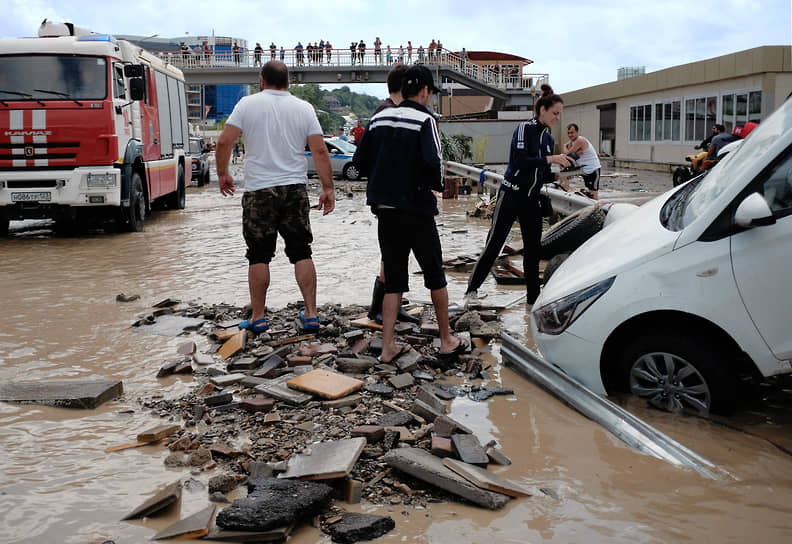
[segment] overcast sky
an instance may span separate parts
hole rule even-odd
[[[411,40],[415,47],[439,38],[446,49],[500,51],[532,59],[531,73],[548,73],[555,91],[561,93],[615,80],[619,66],[645,66],[647,72],[764,45],[791,45],[792,30],[791,0],[719,0],[704,2],[685,0],[662,0],[651,2],[620,0],[545,1],[507,0],[492,2],[477,0],[404,0],[397,2],[350,0],[279,1],[245,0],[164,2],[160,0],[135,0],[131,2],[84,0],[0,0],[0,38],[34,36],[42,20],[68,21],[96,32],[177,38],[186,35],[221,35],[247,39],[252,48],[257,40],[267,47],[271,41],[287,47],[328,38],[335,47],[344,47],[362,38],[370,47],[376,36],[396,49]],[[371,94],[385,96],[384,85],[361,86]]]

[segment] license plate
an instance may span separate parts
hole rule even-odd
[[[45,201],[51,201],[51,192],[11,192],[11,202],[22,202]]]

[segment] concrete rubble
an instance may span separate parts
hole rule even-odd
[[[160,394],[137,400],[145,410],[181,427],[175,432],[166,425],[154,429],[154,436],[168,432],[163,444],[171,450],[164,463],[170,467],[189,467],[194,476],[205,471],[209,476],[207,503],[220,507],[213,526],[208,527],[209,536],[246,541],[283,541],[295,525],[320,514],[320,526],[336,543],[375,539],[394,528],[393,518],[342,512],[331,500],[424,508],[434,502],[462,501],[493,509],[503,507],[512,497],[475,485],[444,465],[442,459],[471,461],[483,472],[490,459],[507,465],[509,459],[491,443],[482,446],[472,431],[448,415],[451,401],[459,396],[482,402],[496,394],[513,394],[491,380],[488,343],[499,331],[495,312],[451,312],[451,324],[476,348],[452,360],[437,357],[436,323],[432,309],[415,304],[406,307],[423,318],[421,324],[400,324],[397,340],[413,347],[398,359],[384,364],[376,360],[382,345],[380,330],[365,318],[367,307],[327,305],[318,308],[323,328],[308,335],[294,318],[302,306],[292,305],[268,315],[270,330],[256,336],[235,326],[247,316],[245,309],[226,305],[204,306],[173,302],[136,322],[136,327],[161,335],[156,322],[167,315],[169,331],[176,322],[190,325],[179,334],[187,337],[177,350],[182,359],[166,362],[156,376],[168,377],[181,365],[189,367],[188,373],[175,379],[195,381],[195,389],[179,398],[164,400]],[[229,503],[223,496],[247,482],[247,496]],[[471,469],[477,480],[493,488],[493,482]]]

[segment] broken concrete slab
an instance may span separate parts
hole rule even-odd
[[[154,323],[141,325],[135,328],[135,332],[163,336],[169,336],[173,337],[178,336],[189,330],[196,330],[202,326],[205,321],[204,319],[183,317],[174,315],[162,315],[157,317]]]
[[[412,422],[414,418],[407,410],[399,410],[384,414],[378,419],[377,424],[384,427],[389,426],[405,426]]]
[[[193,361],[194,362],[199,365],[204,366],[211,365],[214,361],[211,355],[206,354],[197,352],[192,355]]]
[[[270,379],[274,378],[274,370],[284,365],[284,361],[280,356],[273,354],[264,361],[261,366],[253,374],[254,377],[269,378]]]
[[[281,542],[286,540],[293,529],[293,524],[287,526],[273,529],[266,531],[243,531],[227,530],[221,529],[215,526],[209,532],[205,539],[210,541],[233,542],[238,543],[243,542],[252,542],[256,543],[263,542]]]
[[[295,377],[286,383],[289,387],[314,394],[326,399],[333,400],[343,397],[361,388],[366,384],[363,381],[331,371],[321,369],[317,369],[303,375]]]
[[[242,373],[234,373],[232,374],[223,375],[215,376],[210,378],[210,382],[220,387],[225,387],[236,384],[240,382],[248,376]]]
[[[230,403],[233,399],[232,393],[222,393],[207,397],[204,399],[204,403],[208,406],[218,406],[224,404]]]
[[[385,384],[371,384],[364,386],[364,390],[368,392],[383,396],[387,398],[392,397],[394,392],[394,388]]]
[[[41,404],[65,408],[94,409],[107,401],[120,396],[123,392],[123,386],[121,381],[117,381],[90,379],[69,379],[65,380],[27,382],[13,382],[0,384],[0,401]]]
[[[405,373],[388,378],[389,383],[396,389],[402,389],[414,385],[415,381],[411,374]]]
[[[442,413],[435,410],[435,409],[424,402],[416,398],[411,407],[411,412],[421,417],[428,422],[432,422],[439,417],[443,415]]]
[[[260,363],[259,359],[252,357],[244,357],[228,363],[227,368],[230,372],[245,371],[250,371],[256,369]]]
[[[433,435],[431,439],[431,454],[441,458],[448,457],[453,455],[453,446],[450,438]]]
[[[301,405],[306,403],[313,399],[312,395],[300,392],[289,388],[286,384],[286,382],[296,377],[294,373],[288,373],[268,381],[268,382],[257,386],[253,389],[255,390],[282,401],[297,405]]]
[[[445,415],[437,418],[434,422],[434,432],[440,436],[450,437],[456,433],[472,434],[472,430],[471,430],[455,420]]]
[[[216,507],[212,505],[164,529],[153,536],[151,540],[159,540],[173,538],[179,538],[183,539],[192,538],[200,538],[208,534],[209,529]]]
[[[241,408],[249,412],[267,412],[271,411],[275,404],[275,399],[269,398],[254,397],[243,400],[240,404]]]
[[[340,408],[348,406],[354,406],[358,404],[363,400],[360,394],[356,394],[354,395],[349,395],[340,399],[327,401],[322,402],[322,407],[327,408]]]
[[[512,461],[504,454],[499,450],[492,447],[486,448],[486,452],[491,462],[503,466],[507,466],[512,464]]]
[[[420,386],[417,390],[417,398],[431,407],[436,412],[442,415],[446,414],[448,411],[448,404],[439,398],[434,393],[434,388],[424,386]]]
[[[175,368],[182,364],[182,361],[178,360],[173,360],[175,361],[170,361],[161,366],[156,376],[158,378],[165,377],[173,374]]]
[[[216,524],[223,529],[241,531],[266,531],[290,525],[305,518],[309,518],[319,513],[331,501],[334,489],[322,483],[272,478],[251,479],[248,483],[249,496],[235,501],[217,515]]]
[[[137,435],[137,440],[140,442],[153,442],[158,441],[178,431],[181,427],[178,425],[169,425],[161,425],[145,431]]]
[[[342,357],[336,358],[336,366],[340,371],[355,374],[363,374],[373,367],[376,363],[376,359],[369,357],[352,358]]]
[[[417,368],[417,363],[423,359],[421,353],[414,349],[410,348],[408,352],[401,355],[395,361],[395,365],[403,372],[411,372]]]
[[[328,530],[333,542],[341,544],[352,544],[359,541],[366,541],[375,539],[389,532],[395,528],[395,522],[391,517],[360,513],[348,513],[343,516],[343,519],[329,526]]]
[[[365,437],[368,443],[375,443],[380,441],[384,438],[385,430],[384,426],[374,425],[359,425],[351,429],[350,432],[353,437]]]
[[[177,353],[184,355],[192,355],[196,350],[196,345],[194,341],[190,340],[178,346]]]
[[[182,491],[181,481],[176,481],[163,489],[127,514],[122,520],[136,519],[144,517],[149,517],[161,511],[180,499]]]
[[[485,466],[490,462],[486,452],[476,436],[472,434],[453,434],[450,439],[459,458],[466,463]]]
[[[342,440],[318,443],[310,445],[311,455],[298,454],[289,459],[287,471],[279,475],[279,478],[297,478],[312,480],[339,478],[347,476],[351,471],[358,459],[366,443],[366,439],[361,437]]]
[[[441,459],[424,450],[416,448],[399,448],[390,450],[384,457],[387,464],[392,467],[470,501],[485,508],[498,509],[506,505],[510,499],[508,496],[479,488],[446,467]]]
[[[447,458],[443,460],[443,464],[478,487],[514,497],[523,497],[533,495],[532,490],[514,481],[503,478],[480,467],[454,459]]]
[[[264,383],[267,383],[269,380],[265,378],[261,378],[252,376],[247,376],[239,382],[242,387],[247,388],[253,388]]]

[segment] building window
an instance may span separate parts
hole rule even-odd
[[[712,126],[716,123],[717,111],[717,98],[716,96],[685,99],[685,140],[700,142],[711,133]]]
[[[736,125],[742,125],[748,121],[759,122],[761,118],[761,91],[747,91],[725,94],[722,99],[722,110],[721,114],[722,122],[727,132],[731,133]]]
[[[630,141],[651,141],[652,117],[652,105],[641,105],[639,106],[631,106],[630,111]]]
[[[674,100],[669,102],[655,104],[655,128],[654,141],[680,141],[681,137],[681,100]]]

